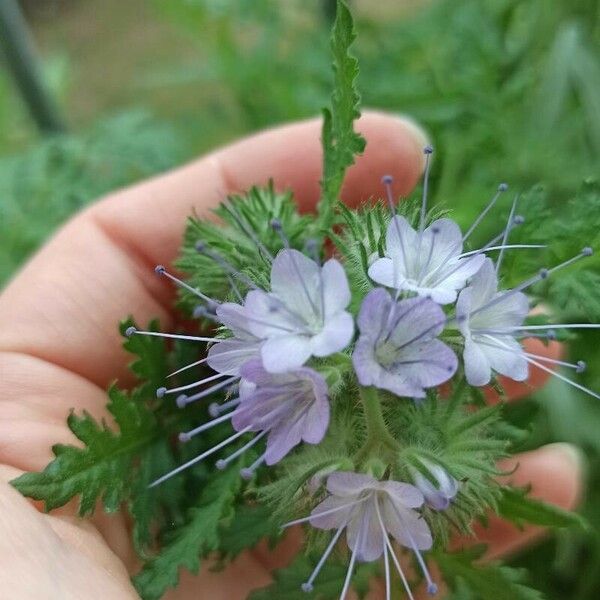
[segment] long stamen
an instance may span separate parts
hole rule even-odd
[[[375,503],[376,513],[385,543],[390,553],[399,575],[401,579],[409,600],[414,600],[409,584],[389,540],[387,532],[384,525],[379,506],[379,500],[376,498]]]
[[[253,476],[257,468],[265,462],[266,458],[266,452],[257,459],[248,467],[240,470],[240,475],[244,480],[249,481]]]
[[[496,193],[490,201],[473,223],[467,231],[463,237],[463,243],[467,240],[480,223],[495,204],[502,193],[508,190],[508,185],[505,183],[501,183],[498,187]]]
[[[396,216],[396,208],[394,202],[393,190],[392,189],[393,179],[391,175],[387,175],[382,178],[382,183],[385,185],[386,197],[392,221],[394,224],[402,255],[402,261],[406,269],[406,252],[404,246],[404,242]],[[394,287],[398,289],[399,283],[399,266],[396,259],[392,258],[394,273]]]
[[[505,331],[509,332],[511,331],[530,330],[545,330],[568,329],[600,329],[600,324],[580,323],[582,324],[558,324],[536,325],[527,325],[509,328]]]
[[[222,448],[249,431],[249,426],[231,436],[210,449],[164,475],[150,484],[149,488],[155,487],[186,469],[213,454]]]
[[[538,282],[548,278],[551,274],[572,264],[584,258],[589,257],[594,253],[590,247],[586,247],[577,255],[549,269],[545,268],[540,270],[537,275],[532,277],[516,287],[499,296],[494,298],[489,302],[478,308],[470,313],[472,316],[493,306],[505,300],[515,294],[522,291]]]
[[[319,316],[319,311],[313,299],[310,294],[304,278],[301,273],[298,264],[297,264],[295,255],[292,251],[290,254],[292,265],[297,277],[300,282],[306,297],[316,317]],[[289,241],[283,231],[281,221],[274,219],[271,222],[271,226],[275,232],[279,235],[285,245],[286,249],[290,249]]]
[[[301,588],[304,592],[309,593],[313,591],[313,584],[320,571],[333,550],[343,531],[347,524],[347,521],[337,530],[317,564],[307,581],[301,584]]]
[[[158,337],[168,339],[175,339],[189,341],[209,342],[218,341],[218,338],[213,338],[198,336],[194,336],[174,334],[169,334],[158,332],[138,330],[135,326],[131,326],[126,329],[125,334],[126,337],[130,337],[133,335],[141,335]]]
[[[384,560],[385,586],[386,594],[386,600],[391,600],[391,593],[390,572],[389,557],[387,545],[387,534],[384,532],[382,532],[382,537]]]
[[[217,324],[221,324],[221,320],[204,305],[199,305],[194,308],[192,315],[194,319],[200,319],[200,318],[209,320]]]
[[[215,402],[211,403],[208,408],[208,412],[211,417],[215,418],[228,409],[237,407],[241,403],[241,398],[237,397],[226,402],[222,404],[219,404]]]
[[[282,529],[285,529],[289,527],[307,522],[315,518],[335,513],[345,509],[347,509],[362,503],[367,499],[363,498],[335,508],[309,515],[309,516],[291,521],[281,526]]]
[[[211,259],[221,267],[225,273],[227,273],[238,279],[252,289],[259,289],[257,285],[246,275],[237,269],[218,253],[209,248],[204,242],[198,241],[195,246],[197,251]]]
[[[216,306],[220,304],[220,302],[216,300],[211,298],[170,273],[166,269],[163,265],[157,265],[155,268],[155,274],[166,277],[176,284],[176,285],[189,291],[206,302],[209,306]]]
[[[419,232],[420,238],[425,228],[429,182],[429,177],[431,162],[431,156],[434,150],[432,146],[428,145],[423,150],[425,157],[425,166],[423,184],[423,188],[420,217]]]
[[[183,409],[189,404],[206,397],[225,387],[226,387],[234,383],[238,378],[236,375],[229,378],[193,395],[189,396],[182,394],[176,398],[176,404],[179,408]]]
[[[511,224],[513,221],[517,203],[520,196],[517,194],[514,199],[509,215],[502,242],[501,246],[506,246],[511,229]],[[502,248],[496,262],[496,266],[495,269],[497,274],[499,273],[502,262],[504,256],[505,248]]]
[[[417,559],[427,583],[427,590],[428,594],[433,595],[437,594],[438,590],[438,586],[432,579],[428,568],[409,528],[404,521],[402,516],[393,502],[390,502],[407,535],[411,544],[411,547]]]
[[[525,356],[533,359],[537,359],[547,363],[565,367],[573,369],[579,374],[583,373],[587,369],[587,364],[582,360],[577,361],[576,363],[572,363],[555,359],[541,355],[530,353],[524,353]]]
[[[363,540],[365,523],[364,514],[363,516],[360,527],[357,535],[356,544],[351,556],[350,562],[348,568],[342,591],[340,595],[340,600],[345,600],[347,592],[348,592],[358,552]]]
[[[483,253],[484,252],[499,250],[502,252],[508,249],[543,249],[548,247],[547,245],[539,244],[508,244],[504,245],[492,246],[471,251],[462,254],[457,258],[463,258]]]
[[[180,373],[200,365],[204,364],[208,359],[208,357],[199,360],[195,362],[185,366],[171,373],[166,376],[168,378],[172,377]]]
[[[218,460],[215,464],[215,467],[220,470],[224,470],[230,463],[252,447],[265,436],[268,432],[268,430],[264,430],[257,435],[251,440],[232,454],[226,458]]]
[[[216,418],[193,429],[189,431],[185,432],[181,432],[178,437],[179,441],[183,443],[189,442],[193,437],[218,425],[222,423],[231,419],[235,411],[231,412]]]
[[[433,251],[435,246],[435,237],[440,231],[438,227],[431,227],[432,237],[430,246],[428,256],[426,261],[420,269],[417,279],[420,283],[423,276],[430,264],[433,255]]]
[[[228,376],[225,374],[219,373],[204,379],[188,384],[174,388],[168,389],[165,387],[161,387],[156,390],[156,394],[157,398],[161,398],[167,395],[177,393],[198,387],[216,380],[223,377]]]
[[[600,399],[600,394],[597,393],[570,379],[558,372],[545,366],[525,353],[522,353],[523,357],[527,362],[552,375],[558,378],[558,379],[595,398]],[[514,353],[513,349],[503,344],[497,340],[495,340],[496,344],[492,346],[509,352]],[[585,370],[585,364],[582,360],[582,366]],[[488,347],[493,345],[488,343]]]
[[[493,246],[503,239],[506,234],[507,230],[511,231],[516,227],[523,224],[525,222],[525,218],[520,215],[516,215],[508,225],[496,236],[491,240],[484,245],[481,249],[483,251],[488,250],[492,246]]]

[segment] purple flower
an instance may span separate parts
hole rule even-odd
[[[221,323],[233,333],[232,337],[218,341],[209,348],[207,362],[210,367],[219,373],[239,376],[241,365],[260,355],[260,348],[263,340],[256,336],[249,330],[245,306],[233,303],[225,303],[217,306],[216,313]]]
[[[384,286],[398,290],[416,292],[419,296],[428,297],[440,304],[447,304],[455,301],[457,293],[480,268],[485,258],[481,253],[466,257],[462,257],[463,243],[462,233],[455,222],[447,218],[436,220],[427,228],[417,231],[402,217],[394,215],[387,229],[385,257],[378,258],[371,264],[368,273],[372,280]]]
[[[320,374],[310,368],[302,368],[283,374],[273,374],[266,371],[259,360],[255,359],[245,364],[241,369],[242,381],[240,388],[240,402],[232,417],[233,427],[238,431],[268,431],[266,450],[264,457],[267,464],[271,465],[279,461],[302,441],[312,444],[317,444],[324,438],[329,422],[329,411],[328,392],[326,382]]]
[[[345,598],[356,561],[369,562],[384,557],[388,598],[390,593],[389,560],[391,555],[409,596],[411,596],[407,581],[389,539],[390,535],[401,545],[414,552],[426,578],[429,592],[433,594],[438,590],[436,584],[432,581],[420,551],[431,549],[432,537],[428,524],[415,509],[423,506],[424,498],[421,492],[412,485],[395,481],[379,481],[368,475],[338,471],[329,475],[327,482],[328,497],[314,508],[309,517],[292,522],[287,525],[308,521],[315,528],[336,531],[327,549],[308,580],[302,587],[305,591],[311,591],[315,579],[343,532],[346,531],[346,541],[352,553],[345,583],[340,598]]]
[[[352,359],[359,382],[364,386],[373,386],[390,391],[399,396],[421,398],[425,397],[425,389],[436,386],[448,380],[456,371],[457,359],[453,351],[436,337],[442,332],[446,319],[443,311],[435,302],[420,297],[395,302],[385,289],[374,289],[365,297],[358,318],[359,336]]]
[[[248,331],[258,339],[265,339],[260,350],[265,369],[272,373],[281,373],[301,367],[311,356],[324,357],[344,349],[350,342],[354,333],[353,317],[345,310],[350,301],[350,292],[346,275],[342,266],[337,260],[331,259],[321,266],[297,250],[286,249],[281,251],[273,261],[271,276],[271,293],[253,289],[248,293],[244,308]]]
[[[520,344],[514,337],[529,311],[529,305],[527,297],[519,291],[498,292],[497,276],[491,259],[486,259],[480,271],[472,280],[471,285],[460,293],[456,306],[456,316],[459,328],[465,340],[463,356],[466,377],[469,384],[479,386],[490,383],[493,370],[518,382],[528,378],[528,362]]]
[[[425,503],[431,508],[438,511],[443,511],[448,508],[458,492],[459,488],[459,482],[453,477],[441,466],[424,461],[424,464],[435,481],[435,483],[416,470],[412,473],[414,484],[422,493],[425,499]]]

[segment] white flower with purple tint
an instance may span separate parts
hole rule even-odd
[[[268,431],[265,458],[266,464],[271,465],[280,460],[302,441],[312,444],[317,444],[323,439],[329,424],[329,406],[327,385],[322,376],[312,369],[302,368],[283,374],[273,374],[266,371],[259,360],[253,360],[242,367],[242,384],[249,384],[240,386],[240,402],[232,418],[233,427],[239,431],[247,428],[251,431]]]
[[[479,270],[485,258],[483,254],[462,257],[463,237],[459,227],[455,222],[447,218],[436,220],[428,227],[420,231],[415,230],[402,216],[394,216],[387,229],[385,257],[377,258],[370,266],[368,272],[370,278],[377,283],[396,290],[411,292],[423,297],[427,297],[440,304],[454,303],[458,291],[466,285],[467,280]]]
[[[396,302],[385,289],[374,289],[365,297],[358,318],[359,336],[352,358],[359,383],[364,386],[372,386],[389,391],[399,396],[424,398],[426,389],[437,386],[451,378],[457,367],[457,359],[453,351],[436,337],[444,330],[446,319],[441,307],[431,300],[417,297]]]
[[[425,499],[425,503],[431,508],[437,511],[443,511],[449,508],[451,503],[459,491],[459,482],[453,477],[441,466],[423,461],[434,482],[415,469],[412,473],[414,484],[421,492]]]
[[[413,551],[423,571],[430,595],[437,593],[437,587],[431,578],[421,552],[430,549],[433,543],[431,532],[427,523],[416,509],[424,504],[423,494],[413,485],[394,481],[379,481],[366,474],[339,471],[328,475],[326,487],[329,496],[315,507],[310,516],[287,524],[286,526],[307,521],[315,528],[326,530],[335,530],[334,536],[308,580],[302,587],[304,591],[311,591],[316,577],[344,531],[346,532],[346,542],[351,552],[351,558],[340,600],[346,597],[356,561],[371,562],[384,557],[387,597],[390,598],[390,556],[393,561],[409,596],[412,597],[407,580],[389,538],[393,537],[398,544]]]
[[[463,356],[466,377],[469,384],[477,386],[487,385],[490,381],[494,371],[517,381],[525,381],[528,376],[528,362],[520,343],[515,338],[515,329],[521,326],[529,311],[529,303],[525,294],[513,290],[498,292],[497,275],[491,260],[487,258],[480,271],[472,280],[471,285],[460,293],[456,306],[456,317],[459,328],[465,340]]]
[[[272,264],[270,293],[259,290],[252,290],[247,295],[244,310],[248,329],[256,338],[265,339],[260,350],[265,370],[274,373],[282,373],[302,366],[311,356],[324,357],[340,351],[347,347],[354,334],[353,317],[345,310],[350,301],[350,292],[344,268],[337,260],[331,259],[321,265],[295,249],[284,249],[277,255]]]

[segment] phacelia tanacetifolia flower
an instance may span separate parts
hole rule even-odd
[[[399,396],[423,398],[427,388],[437,386],[451,378],[457,368],[457,358],[453,351],[437,337],[445,327],[446,319],[441,307],[431,300],[417,297],[396,302],[386,290],[380,288],[371,291],[364,299],[358,318],[359,336],[352,358],[359,384],[387,390]]]

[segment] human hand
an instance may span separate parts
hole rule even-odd
[[[176,257],[187,216],[194,210],[204,215],[228,194],[274,179],[278,188],[292,188],[302,209],[313,208],[318,197],[321,161],[318,122],[314,120],[272,130],[234,144],[179,169],[106,198],[72,219],[30,262],[0,296],[0,464],[0,580],[6,597],[24,599],[138,598],[128,578],[137,566],[124,515],[105,516],[100,509],[91,520],[78,519],[73,504],[46,516],[9,486],[8,481],[24,471],[42,470],[50,460],[53,443],[75,443],[64,422],[69,409],[86,410],[96,417],[105,416],[106,388],[111,380],[132,381],[115,324],[130,312],[140,324],[158,316],[164,329],[172,329],[178,316],[172,311],[173,290],[163,278],[154,277],[153,265],[172,261]],[[393,174],[399,194],[409,193],[421,174],[424,137],[413,125],[390,115],[367,113],[357,125],[369,142],[365,153],[349,171],[341,197],[352,205],[379,193],[382,174]],[[262,548],[243,554],[223,572],[211,573],[205,568],[197,578],[184,573],[179,588],[166,596],[172,600],[199,598],[230,600],[245,598],[250,590],[268,583],[270,569],[284,565],[299,548],[299,532],[291,532],[274,554]],[[565,508],[574,507],[580,492],[580,467],[575,450],[565,445],[553,445],[516,457],[519,467],[510,480],[519,485],[532,484],[533,495]],[[492,517],[489,529],[480,532],[479,541],[490,543],[490,558],[515,551],[541,532],[534,527],[521,531]],[[558,353],[558,343],[546,347],[532,340],[536,353]],[[536,388],[546,380],[543,373],[533,368],[529,383]],[[510,388],[514,396],[522,394],[523,388]],[[373,598],[382,596],[374,584]]]

